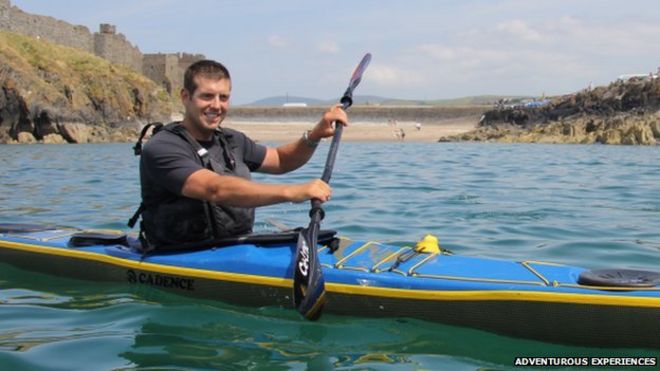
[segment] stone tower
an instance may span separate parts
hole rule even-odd
[[[114,63],[125,65],[130,67],[137,72],[142,72],[143,58],[142,54],[137,47],[132,45],[123,34],[117,33],[115,25],[103,23],[99,27],[99,32],[93,34],[94,54]]]
[[[99,29],[100,27],[100,29],[99,33],[104,34],[112,34],[112,35],[116,34],[116,26],[111,24],[101,23]]]

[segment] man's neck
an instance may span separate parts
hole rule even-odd
[[[182,126],[190,133],[192,137],[199,141],[207,142],[213,140],[213,131],[199,130],[199,128],[197,127],[188,120],[184,118],[182,122]]]

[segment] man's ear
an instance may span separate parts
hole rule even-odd
[[[183,88],[182,88],[180,92],[180,98],[182,102],[182,103],[190,99],[190,94],[187,89]]]

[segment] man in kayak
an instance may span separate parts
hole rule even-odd
[[[250,173],[254,171],[275,174],[282,174],[295,170],[309,161],[321,139],[334,135],[333,121],[347,126],[347,116],[340,106],[333,106],[325,112],[319,122],[295,141],[275,148],[258,144],[239,131],[220,127],[228,111],[231,92],[231,79],[228,71],[221,63],[203,59],[191,65],[186,71],[180,97],[185,108],[184,121],[167,125],[155,134],[144,147],[140,164],[140,175],[142,194],[140,239],[145,250],[163,247],[183,247],[212,241],[220,238],[251,233],[254,221],[254,208],[284,202],[301,202],[312,199],[328,201],[332,192],[331,187],[320,179],[298,184],[268,184],[251,181]]]

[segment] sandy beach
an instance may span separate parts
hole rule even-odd
[[[444,136],[459,134],[473,130],[478,122],[472,117],[448,119],[432,123],[423,123],[418,130],[416,121],[400,121],[395,124],[386,122],[351,122],[348,128],[343,133],[342,140],[351,141],[401,141],[401,129],[405,134],[403,141],[434,142]],[[223,125],[243,132],[256,141],[270,141],[283,142],[295,140],[301,136],[304,131],[312,128],[316,122],[291,121],[287,122],[269,122],[236,120],[228,119]]]

